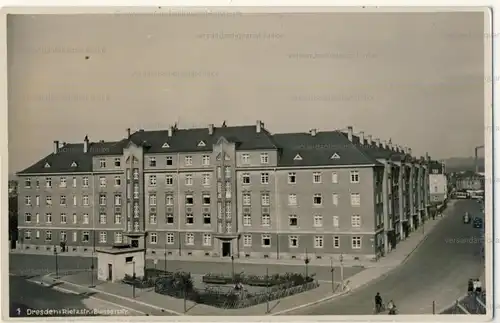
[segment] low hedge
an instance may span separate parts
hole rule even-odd
[[[245,285],[255,286],[260,287],[282,285],[280,284],[291,283],[295,286],[300,285],[313,281],[314,275],[307,277],[304,274],[294,273],[276,274],[268,276],[256,275],[244,275],[243,273],[235,274],[235,276],[223,274],[208,273],[202,277],[202,282],[209,284],[224,284],[241,283]]]

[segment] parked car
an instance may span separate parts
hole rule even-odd
[[[481,218],[477,217],[476,217],[473,222],[473,227],[476,228],[483,228],[483,220]]]

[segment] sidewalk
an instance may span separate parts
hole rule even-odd
[[[434,220],[427,220],[424,232],[418,231],[412,232],[407,239],[399,243],[394,250],[368,268],[346,279],[346,292],[333,294],[331,284],[323,281],[318,288],[306,292],[281,299],[269,303],[269,315],[279,315],[329,300],[355,290],[387,275],[394,269],[405,262],[432,231],[442,218],[448,215],[454,205],[450,205],[448,210],[444,212],[443,217],[439,217]],[[195,315],[216,316],[239,315],[266,315],[267,309],[266,303],[243,309],[226,310],[188,301],[158,294],[152,289],[136,289],[136,297],[132,299],[132,287],[124,284],[105,282],[97,282],[95,288],[89,288],[91,278],[87,272],[60,278],[66,285],[97,293],[97,295],[108,295],[116,298],[117,305],[123,301],[135,303],[144,306],[150,306],[153,310],[149,314],[158,315],[155,311],[164,311],[176,315]],[[168,309],[163,308],[168,305]]]

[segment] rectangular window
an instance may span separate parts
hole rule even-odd
[[[266,173],[261,173],[261,184],[269,184],[269,173],[265,172]]]
[[[114,237],[114,242],[118,244],[124,243],[123,242],[123,236],[121,232],[115,232]]]
[[[352,237],[351,243],[352,249],[361,249],[361,237],[357,236],[353,236],[355,237]]]
[[[67,215],[65,213],[61,213],[60,216],[60,223],[62,224],[66,224],[67,222]]]
[[[114,165],[116,168],[120,168],[121,166],[121,160],[118,156],[117,158],[114,158]]]
[[[74,189],[77,185],[77,179],[78,178],[74,177],[72,179],[72,187],[74,187]]]
[[[298,216],[294,214],[293,215],[289,215],[289,226],[292,227],[297,227],[298,225]]]
[[[117,224],[121,224],[122,220],[122,218],[121,214],[115,214],[114,217],[114,223]]]
[[[210,225],[211,223],[211,215],[208,213],[204,213],[203,216],[203,221],[204,225]]]
[[[51,196],[47,196],[46,199],[46,204],[47,206],[51,206],[52,204],[52,200]]]
[[[52,223],[52,214],[50,213],[46,213],[46,223]]]
[[[299,246],[298,240],[298,236],[294,236],[296,235],[292,236],[289,236],[289,247],[292,248],[298,248]]]
[[[90,238],[90,235],[88,231],[84,231],[83,233],[82,231],[82,242],[89,242]]]
[[[27,206],[31,206],[31,196],[26,196],[25,199],[25,205]]]
[[[269,214],[262,214],[261,219],[261,225],[264,226],[270,226],[271,224],[271,218]]]
[[[121,185],[121,178],[118,174],[118,176],[115,176],[114,179],[114,186],[116,187],[120,187]]]
[[[360,181],[359,171],[350,171],[350,182],[353,183],[359,183]]]
[[[99,242],[102,243],[106,243],[107,241],[107,232],[103,231],[102,230],[99,234]]]
[[[354,206],[360,206],[360,194],[358,193],[351,193],[351,205]]]
[[[83,214],[83,219],[82,223],[85,224],[89,224],[89,215],[87,214]]]
[[[150,193],[149,196],[149,206],[156,206],[157,204],[157,195],[153,193]]]
[[[361,216],[359,215],[352,215],[351,218],[351,223],[352,227],[356,227],[357,228],[361,227]]]
[[[78,222],[78,217],[76,213],[74,213],[72,214],[73,220],[73,224],[77,224]]]
[[[268,153],[261,153],[260,156],[261,164],[268,164],[269,162],[269,157]]]
[[[106,213],[101,213],[99,216],[99,223],[102,224],[106,224],[107,222],[107,217]]]
[[[106,206],[107,202],[107,198],[105,193],[100,193],[99,196],[99,204],[102,206]]]
[[[297,204],[297,195],[295,194],[289,194],[288,197],[288,205],[292,206],[296,206]]]
[[[117,206],[121,206],[122,202],[122,196],[119,194],[115,194],[114,199],[114,205]]]
[[[156,167],[157,163],[156,162],[156,158],[154,157],[149,157],[149,167]]]
[[[153,244],[157,244],[158,242],[158,238],[157,233],[151,233],[150,238],[150,243]]]
[[[153,225],[157,224],[157,215],[155,213],[151,213],[149,216],[149,223]]]
[[[100,186],[101,188],[106,187],[106,177],[102,176],[100,176],[99,179]]]
[[[296,177],[296,173],[295,172],[292,172],[288,173],[288,184],[295,184],[297,179]]]
[[[243,235],[243,243],[244,247],[251,247],[252,245],[252,235],[248,234],[244,234],[246,235]]]
[[[338,236],[334,236],[333,239],[333,247],[336,248],[340,248],[340,238]]]
[[[339,226],[339,216],[335,215],[333,217],[333,226],[334,228],[338,228]]]
[[[62,188],[66,188],[67,186],[67,181],[66,177],[60,177],[60,185],[58,185]]]
[[[271,245],[271,236],[268,234],[263,234],[261,238],[262,238],[262,247],[267,247],[268,249]]]
[[[194,224],[194,217],[192,213],[187,213],[186,216],[186,222],[184,222],[188,225],[190,225]]]
[[[77,237],[78,233],[76,231],[72,233],[73,242],[77,242],[78,238]]]
[[[268,193],[261,193],[261,205],[264,206],[269,206],[270,204],[270,194]]]
[[[89,206],[89,196],[87,195],[83,195],[82,200],[83,207],[84,206]]]
[[[205,166],[209,166],[210,164],[210,156],[208,155],[203,155],[202,158],[202,165]]]
[[[173,164],[173,158],[171,156],[167,156],[166,159],[166,165],[168,166],[172,166]]]
[[[186,233],[186,245],[194,245],[195,238],[194,237],[194,233]]]
[[[314,239],[314,247],[317,248],[323,248],[324,244],[323,236],[315,236]]]
[[[243,173],[242,176],[242,184],[248,185],[251,184],[251,178],[250,173]]]
[[[226,179],[230,179],[231,177],[231,168],[230,166],[226,166],[224,167],[225,177]]]
[[[166,223],[169,224],[174,224],[174,217],[172,213],[167,213],[166,216]]]
[[[313,200],[313,205],[316,206],[321,206],[322,204],[322,195],[319,193],[315,194],[314,193]]]
[[[173,245],[175,242],[175,238],[174,233],[167,233],[166,236],[166,240],[168,245]]]
[[[165,176],[165,184],[168,186],[172,186],[173,184],[173,175],[168,174],[166,175]]]
[[[321,183],[321,172],[314,172],[313,175],[313,183]]]
[[[250,214],[244,214],[243,217],[243,226],[250,226],[252,225],[252,221],[251,216]]]
[[[192,166],[193,162],[192,156],[185,156],[185,166]]]
[[[186,194],[185,197],[185,204],[188,205],[193,205],[194,203],[194,198],[192,194]]]
[[[193,175],[191,174],[186,174],[185,177],[185,185],[189,185],[187,186],[193,185]]]
[[[336,206],[338,206],[339,202],[339,197],[337,193],[333,193],[332,196],[333,205]]]
[[[27,230],[26,232],[25,230],[24,239],[27,240],[31,240],[31,231]]]
[[[46,241],[52,241],[52,232],[50,231],[46,231],[45,238]]]
[[[203,193],[202,198],[203,205],[210,205],[211,203],[211,199],[210,194],[204,194]]]
[[[66,206],[67,202],[66,201],[66,197],[65,195],[61,195],[60,198],[60,205],[62,206]]]
[[[32,219],[32,217],[31,213],[25,213],[25,223],[31,223]]]
[[[203,173],[202,176],[202,185],[205,186],[210,186],[211,182],[211,174],[209,173]]]
[[[173,206],[174,204],[174,198],[173,194],[169,194],[171,193],[167,194],[166,193],[165,200],[165,204],[168,206]]]
[[[251,194],[249,193],[243,193],[243,205],[246,206],[250,206],[251,204]]]
[[[40,196],[36,195],[38,196],[35,196],[35,202],[36,206],[40,206]]]
[[[149,175],[149,186],[152,187],[156,187],[157,183],[157,176],[155,175]]]
[[[246,153],[243,153],[241,156],[242,165],[243,164],[250,164],[250,155]]]
[[[323,225],[323,219],[322,215],[314,215],[314,227],[322,227]]]
[[[106,160],[103,158],[99,160],[99,167],[102,168],[106,168]]]
[[[332,175],[332,183],[334,184],[338,184],[338,174],[335,172],[333,172]]]
[[[203,246],[211,246],[212,244],[212,238],[211,234],[203,234]]]
[[[89,185],[89,178],[85,176],[85,177],[82,178],[82,187],[87,188]]]
[[[31,180],[30,178],[26,178],[25,181],[25,188],[31,188]]]
[[[46,180],[46,186],[47,188],[51,188],[52,186],[52,181],[50,177],[47,177]]]

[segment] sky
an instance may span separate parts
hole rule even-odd
[[[19,171],[51,153],[54,139],[63,142],[82,142],[86,134],[91,141],[124,139],[127,129],[164,129],[177,121],[180,127],[203,127],[210,123],[219,125],[225,120],[228,125],[254,124],[261,119],[270,132],[307,132],[313,128],[325,131],[353,126],[355,133],[361,131],[381,139],[412,148],[414,154],[423,156],[427,152],[436,159],[474,155],[474,147],[484,144],[485,67],[484,50],[484,14],[471,12],[411,13],[294,13],[192,15],[186,14],[127,15],[16,15],[8,17],[9,173]]]

